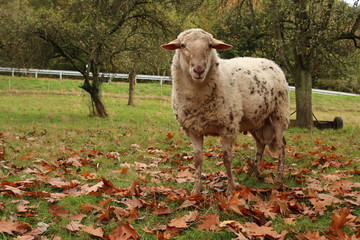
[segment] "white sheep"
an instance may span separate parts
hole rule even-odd
[[[195,175],[195,183],[192,192],[197,193],[201,191],[201,175],[203,152],[203,140],[206,135],[222,136],[223,159],[228,179],[227,194],[231,194],[235,186],[232,171],[232,147],[237,137],[238,133],[247,131],[251,133],[255,139],[257,147],[255,162],[255,175],[259,176],[259,168],[265,146],[269,145],[271,150],[277,148],[279,157],[276,181],[282,181],[283,173],[286,143],[283,134],[289,123],[289,103],[288,86],[283,71],[272,61],[261,58],[235,58],[227,60],[219,58],[216,50],[226,50],[233,47],[216,39],[209,33],[201,29],[191,29],[181,33],[176,39],[161,47],[168,50],[176,50],[171,69],[173,82],[172,95],[172,104],[175,116],[184,131],[191,141],[194,147]]]

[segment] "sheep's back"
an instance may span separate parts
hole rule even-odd
[[[284,73],[275,63],[269,60],[261,58],[236,58],[228,60],[223,60],[221,64],[224,74],[228,78],[232,85],[236,88],[237,92],[241,97],[234,95],[234,102],[236,98],[242,100],[243,117],[240,131],[241,130],[252,130],[261,126],[266,118],[271,115],[273,117],[282,118],[285,125],[287,125],[289,116],[288,109],[289,106],[288,87]]]

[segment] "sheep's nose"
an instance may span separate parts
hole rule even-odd
[[[195,65],[194,72],[195,72],[200,75],[203,73],[204,73],[205,69],[203,66],[199,65],[197,65],[196,67]]]

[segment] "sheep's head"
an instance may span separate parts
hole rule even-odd
[[[194,81],[198,82],[202,82],[206,77],[211,65],[211,57],[214,53],[214,49],[219,50],[226,50],[231,48],[232,46],[224,43],[216,39],[210,34],[201,29],[191,29],[181,33],[178,38],[172,41],[167,44],[160,46],[167,50],[175,50],[179,51],[180,64],[183,71],[187,71]]]

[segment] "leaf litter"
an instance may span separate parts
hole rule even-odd
[[[33,164],[27,167],[19,167],[6,158],[6,143],[8,135],[0,133],[1,144],[0,153],[0,169],[3,174],[0,178],[0,214],[3,216],[0,221],[0,234],[21,239],[46,239],[48,227],[65,220],[69,222],[61,227],[75,236],[85,234],[98,239],[115,239],[119,240],[140,239],[142,234],[149,234],[158,239],[172,239],[190,229],[201,231],[227,231],[233,234],[234,239],[285,239],[289,237],[300,239],[360,239],[360,219],[359,215],[360,195],[360,182],[348,180],[360,173],[358,168],[349,168],[351,162],[360,159],[349,159],[345,161],[341,155],[336,152],[337,147],[325,145],[321,139],[315,140],[315,147],[310,151],[296,152],[296,148],[292,146],[287,147],[288,156],[296,160],[311,159],[310,167],[298,167],[290,165],[285,169],[287,177],[292,179],[299,185],[293,186],[271,184],[272,187],[258,188],[241,185],[229,197],[224,194],[226,176],[225,171],[203,172],[204,191],[200,194],[191,195],[189,189],[194,181],[194,167],[191,154],[182,153],[181,148],[184,144],[181,140],[174,141],[174,133],[165,133],[165,141],[172,146],[165,149],[144,148],[137,144],[133,144],[129,147],[143,158],[143,162],[123,163],[113,170],[109,177],[98,176],[96,160],[103,158],[114,161],[121,162],[122,153],[113,151],[104,153],[94,150],[64,148],[70,157],[50,160],[35,158],[33,151],[19,156],[22,160],[32,160]],[[331,223],[321,231],[310,227],[302,231],[296,230],[297,219],[306,218],[315,223],[320,217],[325,215],[331,216]],[[68,197],[85,197],[96,197],[96,203],[84,203],[78,206],[75,212],[67,207],[58,204]],[[117,187],[110,177],[118,174],[125,179],[131,170],[137,173],[138,178],[128,184],[126,188]],[[213,159],[220,164],[222,154],[218,147],[210,146],[204,153],[204,158]],[[269,183],[273,183],[274,164],[270,162],[262,162],[261,168],[268,171],[264,179]],[[45,135],[35,131],[27,136],[16,136],[19,140],[33,144]],[[38,220],[40,204],[45,204],[51,219],[46,222]],[[157,214],[163,223],[149,223],[146,218]],[[233,167],[236,173],[245,173],[250,165],[245,163],[243,167]],[[280,218],[284,227],[280,231],[275,225]],[[6,180],[20,175],[22,180],[16,181]],[[234,146],[236,148],[251,148],[246,144]],[[8,208],[7,203],[16,204],[16,209]],[[52,235],[52,239],[61,239],[60,235]],[[337,170],[327,172],[330,167]],[[31,224],[25,221],[32,218]],[[110,229],[107,224],[112,224]]]

